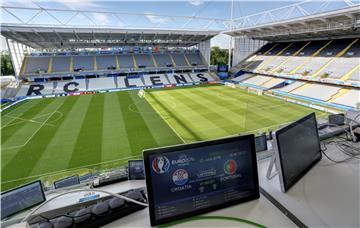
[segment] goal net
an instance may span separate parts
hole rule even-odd
[[[140,91],[139,89],[138,96],[141,98],[145,98],[145,92],[142,88]]]
[[[232,88],[236,88],[236,84],[228,82],[224,82],[226,83],[224,85],[229,87]]]

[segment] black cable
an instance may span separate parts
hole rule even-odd
[[[346,135],[346,137],[339,136],[332,140],[323,143],[323,147],[324,147],[321,151],[324,155],[326,157],[331,161],[335,163],[341,163],[346,162],[352,159],[360,159],[360,149],[355,147],[354,143],[348,140],[348,135]],[[335,144],[336,148],[341,152],[347,156],[349,156],[348,158],[341,160],[337,160],[333,159],[325,152],[327,149],[327,145],[329,145],[330,144]]]

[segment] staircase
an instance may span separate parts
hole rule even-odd
[[[342,88],[340,89],[339,89],[337,93],[331,96],[331,98],[327,101],[330,102],[331,102],[336,99],[340,97],[350,91],[350,89],[346,88]]]

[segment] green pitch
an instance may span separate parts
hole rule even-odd
[[[1,139],[1,186],[3,190],[37,179],[51,176],[53,180],[74,173],[81,173],[91,168],[104,169],[122,165],[129,159],[139,158],[143,149],[210,139],[237,134],[241,132],[256,132],[270,128],[274,129],[280,125],[298,118],[315,110],[286,102],[274,98],[247,93],[239,89],[233,89],[223,86],[199,86],[146,91],[145,99],[137,97],[138,91],[130,91],[79,96],[50,98],[25,101],[1,113],[1,126],[2,130]],[[317,112],[318,116],[326,113]]]

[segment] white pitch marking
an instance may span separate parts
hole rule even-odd
[[[4,116],[10,118],[17,120],[21,120],[19,121],[14,123],[12,122],[14,121],[10,121],[13,123],[10,124],[8,124],[2,127],[1,129],[3,129],[3,128],[11,126],[22,123],[23,122],[29,122],[42,124],[43,122],[33,120],[36,119],[38,119],[38,117],[34,118],[34,119],[26,119],[19,117],[12,116],[8,115]],[[45,124],[48,126],[52,126],[52,127],[56,125],[50,124]],[[48,115],[51,114],[50,112]]]
[[[46,123],[52,116],[64,103],[61,103],[55,110],[40,126],[26,141],[25,143],[21,145],[13,146],[2,148],[3,151],[6,150],[20,148],[25,146],[35,135]]]
[[[160,112],[155,106],[151,105],[152,107],[157,113],[167,124],[173,131],[181,140],[183,143],[187,143],[185,141],[180,135],[171,125],[161,114]],[[147,99],[145,96],[145,100],[150,104],[151,104]],[[174,101],[175,106],[176,108],[176,104]]]

